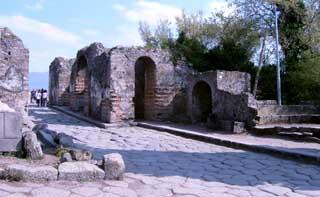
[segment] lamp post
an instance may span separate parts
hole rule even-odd
[[[279,38],[278,21],[278,16],[277,7],[275,4],[274,8],[275,12],[275,19],[276,37],[276,50],[277,68],[277,99],[278,105],[282,105],[281,85],[281,73],[280,62],[279,45]]]

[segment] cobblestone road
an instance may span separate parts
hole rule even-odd
[[[0,196],[57,196],[61,197],[68,196],[119,196],[132,197],[141,196],[145,197],[168,196],[202,197],[217,196],[245,197],[252,196],[256,197],[283,196],[299,197],[304,196],[320,196],[320,167],[316,166],[303,164],[271,157],[266,155],[253,153],[204,143],[146,129],[135,127],[129,127],[102,129],[93,126],[58,112],[45,108],[31,108],[31,114],[35,121],[48,124],[51,131],[63,132],[74,137],[78,148],[84,148],[92,151],[97,160],[107,153],[118,152],[124,156],[127,168],[124,181],[115,182],[111,181],[105,181],[90,183],[64,182],[60,181],[47,183],[12,183],[0,182]]]

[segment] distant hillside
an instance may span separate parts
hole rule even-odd
[[[48,80],[49,76],[48,72],[30,72],[29,75],[29,88],[30,90],[35,89],[39,89],[41,88],[48,89]]]

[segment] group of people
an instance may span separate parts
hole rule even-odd
[[[48,95],[47,90],[43,89],[39,89],[37,90],[32,90],[31,93],[31,103],[33,103],[33,101],[36,101],[37,106],[40,107],[45,107],[47,104],[47,99]]]

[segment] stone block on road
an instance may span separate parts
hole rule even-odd
[[[92,181],[101,180],[103,179],[105,175],[104,171],[95,165],[93,165],[87,162],[82,161],[79,161],[75,162],[67,162],[60,164],[58,168],[59,174],[59,180],[78,181]]]
[[[18,164],[13,164],[8,166],[7,166],[4,173],[5,177],[11,180],[22,181],[50,181],[57,180],[58,172],[54,167],[50,166],[41,166],[39,167],[22,165]]]
[[[36,134],[32,131],[27,131],[23,133],[23,138],[24,150],[26,151],[27,157],[33,160],[43,159],[43,152],[41,146],[41,145],[38,140]]]
[[[109,180],[121,180],[123,179],[123,175],[125,171],[125,164],[123,159],[121,155],[117,153],[114,153],[105,155],[104,156],[103,160],[104,162],[105,178]]]

